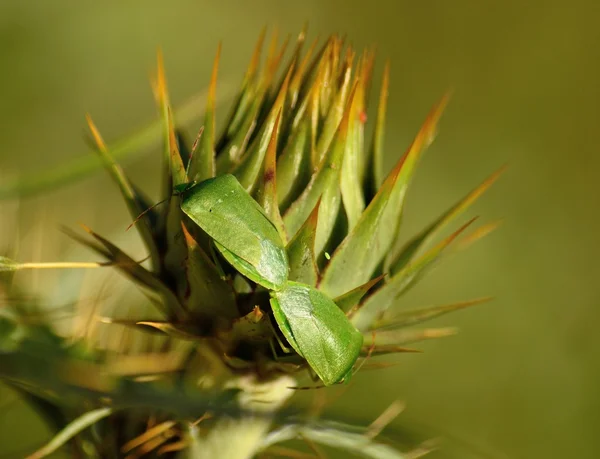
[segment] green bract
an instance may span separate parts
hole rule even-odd
[[[241,186],[234,176],[227,174],[199,183],[185,193],[181,209],[216,242],[215,246],[233,267],[245,276],[263,287],[277,291],[287,280],[289,268],[285,248],[276,229],[268,219],[259,205]]]
[[[327,385],[335,384],[347,377],[358,357],[363,341],[363,335],[353,327],[339,307],[326,295],[307,285],[290,281],[279,292],[272,292],[271,304],[274,316],[282,332],[294,350],[304,357],[323,382]]]

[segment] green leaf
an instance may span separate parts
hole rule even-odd
[[[364,330],[369,329],[374,321],[379,319],[384,312],[393,304],[399,296],[417,283],[427,270],[436,262],[449,246],[475,219],[472,219],[455,232],[421,256],[408,265],[389,279],[386,284],[369,296],[358,311],[352,316],[352,321],[359,330]]]
[[[305,283],[313,287],[316,286],[318,279],[318,269],[315,257],[314,249],[320,202],[319,200],[315,207],[303,225],[286,247],[290,268],[289,279],[293,281]]]
[[[334,253],[324,273],[319,288],[331,296],[338,296],[351,289],[368,281],[390,249],[396,237],[403,208],[405,195],[417,161],[423,150],[431,141],[439,118],[447,99],[443,99],[432,111],[410,147],[394,168],[355,226]]]
[[[278,289],[287,279],[289,269],[284,245],[275,227],[269,220],[260,206],[244,189],[233,175],[224,175],[201,182],[185,193],[181,209],[216,242],[216,247],[233,267],[253,281],[270,289]]]
[[[397,272],[405,266],[418,254],[419,250],[423,247],[443,228],[454,219],[466,210],[498,179],[505,169],[505,166],[494,173],[436,220],[406,244],[404,246],[393,259],[389,270],[393,274]]]

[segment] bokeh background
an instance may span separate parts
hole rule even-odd
[[[488,221],[504,218],[503,227],[475,246],[445,262],[404,300],[410,306],[424,306],[493,294],[494,302],[438,320],[439,325],[459,325],[460,335],[420,346],[427,352],[400,358],[392,370],[362,373],[334,406],[336,414],[370,421],[394,399],[406,401],[407,409],[395,424],[399,430],[446,439],[436,458],[600,458],[599,282],[600,187],[597,183],[600,164],[600,7],[595,0],[502,1],[444,0],[412,1],[315,0],[293,1],[109,0],[98,2],[0,0],[0,169],[3,179],[26,175],[90,153],[84,141],[84,113],[90,112],[107,139],[117,139],[152,121],[156,115],[148,82],[158,45],[163,48],[174,105],[206,87],[217,42],[224,42],[219,82],[225,104],[228,90],[238,84],[255,40],[264,25],[295,35],[308,20],[310,38],[339,32],[356,46],[377,45],[379,59],[375,77],[380,76],[385,58],[391,59],[392,72],[386,144],[390,166],[405,149],[432,104],[450,87],[455,93],[442,122],[440,134],[422,163],[410,194],[403,235],[415,232],[505,162],[510,166],[506,174],[475,206],[473,212]],[[102,171],[74,184],[16,202],[0,202],[2,245],[18,245],[21,260],[53,260],[60,256],[73,257],[73,243],[60,233],[59,226],[83,222],[136,248],[135,235],[123,234],[129,219],[116,190]],[[0,458],[20,457],[48,438],[49,432],[11,393],[0,390]],[[56,274],[43,272],[19,276],[52,302],[68,301],[71,287],[56,284]],[[157,185],[158,162],[148,153],[126,161],[127,171],[150,191]],[[226,108],[221,104],[218,116],[225,117]]]

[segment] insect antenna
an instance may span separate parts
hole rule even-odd
[[[162,200],[156,203],[148,208],[138,215],[132,223],[130,223],[126,229],[126,231],[128,231],[144,216],[149,212],[154,209],[161,204],[165,203],[167,201],[172,197],[170,195],[169,197]]]
[[[181,194],[186,191],[193,186],[196,182],[191,181],[174,188],[174,194],[156,203],[148,208],[138,215],[134,221],[127,227],[126,231],[128,231],[144,216],[159,205],[164,203],[170,199],[173,195],[177,195]],[[199,145],[200,140],[204,130],[204,126],[201,126],[198,133],[193,145],[192,149],[187,162],[186,169],[186,176],[189,181],[189,171],[195,151],[196,151]]]

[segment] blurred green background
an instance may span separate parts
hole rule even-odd
[[[444,450],[431,457],[600,458],[600,391],[599,277],[600,191],[597,181],[600,159],[600,7],[595,0],[485,2],[469,0],[392,1],[322,0],[287,1],[107,0],[100,2],[0,0],[0,168],[3,179],[27,174],[89,153],[84,140],[84,114],[90,111],[106,139],[116,139],[156,118],[148,81],[158,45],[163,48],[173,101],[177,105],[206,86],[217,42],[223,41],[220,90],[237,86],[254,43],[263,25],[295,35],[308,20],[310,39],[338,31],[357,47],[376,45],[378,53],[377,79],[387,57],[392,61],[392,74],[386,144],[390,166],[406,147],[432,104],[450,87],[455,94],[442,122],[440,135],[422,163],[410,194],[403,235],[414,233],[504,162],[510,165],[508,172],[476,205],[473,212],[488,221],[505,218],[502,228],[472,248],[443,264],[404,300],[408,305],[423,306],[494,294],[494,302],[438,320],[439,325],[459,325],[460,335],[419,346],[427,352],[397,359],[398,366],[384,372],[363,372],[335,406],[337,413],[370,421],[394,399],[406,401],[407,409],[395,425],[427,435],[446,437]],[[20,260],[54,260],[75,245],[58,231],[60,225],[74,226],[80,221],[137,247],[134,234],[123,234],[129,218],[115,188],[102,171],[76,184],[15,203],[0,202],[2,244],[19,245]],[[21,457],[32,443],[38,446],[49,435],[10,392],[0,391],[0,457]],[[143,155],[125,163],[133,178],[150,190],[156,190],[158,171],[156,156]],[[63,298],[51,272],[19,276],[56,302]],[[221,105],[218,115],[223,119],[226,109]]]

